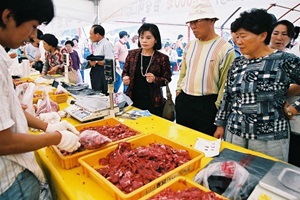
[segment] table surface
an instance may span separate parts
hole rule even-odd
[[[84,175],[81,167],[77,167],[72,169],[67,170],[62,168],[58,157],[52,148],[47,147],[36,151],[36,156],[39,163],[43,169],[53,193],[53,199],[57,199],[61,200],[68,199],[93,200],[100,199],[111,200],[114,198],[111,196],[94,181]],[[124,124],[137,130],[143,133],[155,133],[168,138],[183,145],[193,147],[198,137],[199,138],[203,138],[209,140],[214,140],[215,138],[172,122],[166,120],[156,116],[150,116],[146,117],[141,117],[135,120],[126,119],[117,117],[118,120]],[[221,146],[221,150],[226,148],[263,157],[272,160],[278,160],[264,154],[242,148],[238,146],[222,141]],[[201,167],[186,175],[186,177],[192,179],[198,171],[210,162],[212,158],[204,157],[201,161]],[[80,122],[72,118],[64,118],[75,126],[81,124]],[[61,108],[66,107],[66,103],[60,105]]]

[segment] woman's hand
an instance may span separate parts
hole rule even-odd
[[[130,84],[130,80],[129,76],[125,76],[121,79],[123,80],[123,84],[128,86]]]
[[[149,83],[154,83],[155,82],[155,78],[154,74],[150,73],[146,73],[145,75],[146,77],[146,81]]]
[[[289,120],[292,120],[294,116],[294,115],[298,114],[298,111],[290,104],[288,103],[290,102],[285,102],[285,105],[284,103],[283,109],[284,113]]]
[[[224,127],[222,126],[217,126],[217,128],[214,134],[214,137],[220,139],[218,138],[223,138],[224,132]]]
[[[55,66],[51,68],[47,73],[53,75],[51,74],[55,74],[58,69],[58,66]]]

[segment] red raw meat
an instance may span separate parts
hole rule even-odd
[[[110,142],[112,141],[107,137],[101,134],[96,131],[90,130],[84,130],[86,131],[81,132],[79,137],[80,137],[79,143],[80,142],[84,149],[93,150],[93,149],[97,149],[105,145]]]
[[[131,148],[131,144],[127,142],[120,142],[115,150],[109,153],[106,158],[99,159],[99,163],[104,167],[96,170],[103,176],[109,180],[121,190],[126,193],[129,193],[146,184],[168,172],[183,164],[191,159],[187,150],[174,150],[171,146],[159,143],[152,143],[148,146],[141,146],[134,149]]]

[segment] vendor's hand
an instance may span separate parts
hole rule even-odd
[[[73,152],[79,148],[81,144],[80,144],[78,136],[73,134],[72,132],[68,131],[58,131],[61,135],[61,139],[58,145],[56,145],[58,148],[64,150],[68,152]]]
[[[216,138],[221,139],[219,138],[223,138],[224,132],[224,127],[222,126],[218,126],[213,136]]]
[[[129,76],[125,76],[121,79],[123,80],[123,84],[125,85],[129,85],[130,83],[130,77]]]
[[[29,107],[25,104],[22,104],[21,102],[21,106],[23,110],[25,110]]]
[[[48,123],[47,127],[45,131],[46,132],[50,133],[54,133],[56,131],[65,131],[67,130],[72,132],[76,135],[79,135],[80,134],[73,125],[66,121],[62,121],[57,123],[51,124]]]
[[[148,83],[152,83],[155,82],[155,76],[151,73],[146,73],[145,76],[146,76],[146,80]]]

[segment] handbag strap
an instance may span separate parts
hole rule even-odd
[[[169,85],[169,81],[167,80],[165,80],[166,88],[166,92],[167,100],[172,100],[172,96],[168,83]]]

